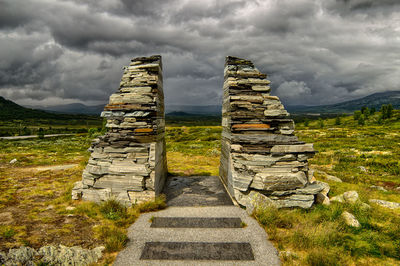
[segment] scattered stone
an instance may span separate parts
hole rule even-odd
[[[400,203],[395,202],[391,202],[383,200],[375,199],[370,199],[369,201],[370,203],[374,203],[380,206],[391,209],[396,209],[400,208]]]
[[[7,257],[6,253],[2,252],[0,252],[0,265],[5,265],[6,261],[7,261]]]
[[[349,203],[354,203],[359,199],[359,195],[358,195],[357,191],[348,191],[344,193],[343,192],[343,197],[344,201],[348,202]]]
[[[335,176],[329,175],[328,174],[324,177],[329,181],[330,181],[342,183],[343,181],[339,178]]]
[[[71,206],[69,206],[67,207],[66,208],[67,211],[72,211],[76,209],[76,207]]]
[[[53,246],[45,246],[39,249],[38,253],[42,256],[41,261],[50,265],[88,265],[97,262],[97,260],[101,258],[102,252],[105,248],[101,246],[95,248],[91,250],[86,249],[76,246],[72,247],[68,247],[61,245],[57,247]]]
[[[10,266],[13,265],[24,265],[31,266],[40,265],[44,263],[47,265],[59,265],[63,266],[72,265],[89,265],[97,262],[102,257],[102,253],[105,247],[101,246],[91,249],[84,249],[78,246],[72,247],[68,247],[61,245],[57,246],[44,246],[37,251],[30,247],[23,246],[19,248],[10,249],[8,253],[0,252],[0,265]]]
[[[51,204],[47,206],[46,209],[47,210],[51,210],[55,208],[55,206]]]
[[[344,211],[341,215],[345,222],[348,226],[355,227],[357,228],[361,226],[359,222],[355,217],[354,215],[346,211]]]
[[[9,163],[9,164],[13,164],[17,162],[17,159],[16,158],[12,159]]]
[[[359,170],[363,172],[367,172],[367,169],[363,166],[358,166],[359,169],[361,169]]]
[[[101,115],[107,119],[106,134],[95,139],[89,149],[92,153],[88,163],[82,174],[82,181],[76,183],[72,191],[72,197],[75,201],[80,199],[98,202],[113,198],[126,205],[138,203],[145,200],[154,199],[161,191],[165,182],[167,171],[166,167],[164,103],[162,80],[162,69],[161,56],[155,56],[134,58],[129,66],[125,67],[121,80],[119,90],[110,96],[109,104],[106,105]]]
[[[375,189],[380,191],[387,192],[387,190],[381,186],[377,186],[373,185],[369,187],[372,189]]]
[[[329,190],[330,192],[330,188],[329,184],[321,181],[317,181],[315,182],[324,188],[319,192],[326,196],[328,196]]]
[[[253,191],[257,191],[265,200],[275,202],[278,208],[284,208],[295,207],[308,208],[312,206],[315,196],[324,188],[316,183],[308,164],[308,159],[313,157],[315,153],[313,145],[302,142],[294,135],[294,121],[288,118],[288,114],[278,97],[270,95],[270,81],[266,80],[267,75],[260,72],[251,61],[234,57],[227,56],[224,71],[224,102],[222,110],[222,126],[223,126],[220,169],[221,177],[227,186],[228,190],[237,201],[251,212],[254,207],[249,207],[248,195],[254,196]]]
[[[244,201],[245,203],[246,211],[249,215],[253,215],[252,214],[256,208],[264,208],[272,206],[276,207],[276,203],[272,200],[270,199],[266,196],[260,193],[252,190]]]
[[[38,253],[35,249],[28,247],[23,246],[23,247],[18,248],[10,249],[7,256],[7,260],[5,264],[6,265],[21,265],[19,264],[33,266],[36,264],[33,262],[35,258],[38,254]]]
[[[400,191],[400,186],[398,187],[396,187],[395,190]]]
[[[320,192],[316,196],[316,203],[324,205],[330,205],[330,200],[328,196]]]
[[[342,203],[345,202],[343,195],[344,194],[340,194],[340,195],[335,196],[331,198],[330,197],[330,202],[338,202]]]
[[[366,203],[362,202],[361,203],[361,208],[365,209],[369,209],[372,207]]]

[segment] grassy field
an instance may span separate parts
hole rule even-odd
[[[126,229],[138,216],[141,212],[163,207],[163,200],[148,205],[125,209],[111,202],[102,205],[72,201],[70,195],[73,183],[81,179],[81,173],[90,155],[86,150],[90,144],[90,138],[84,134],[70,137],[11,141],[0,141],[0,250],[26,245],[37,247],[48,244],[80,245],[87,248],[103,245],[107,247],[106,255],[100,264],[111,263],[118,250],[122,249],[126,240]],[[288,210],[260,209],[254,215],[268,233],[270,238],[281,252],[284,265],[398,265],[400,261],[400,211],[387,209],[371,204],[372,208],[367,210],[361,203],[351,204],[333,203],[328,206],[315,206],[309,210]],[[366,203],[372,198],[400,202],[400,132],[400,113],[396,111],[393,118],[380,122],[377,114],[371,116],[362,127],[350,116],[341,118],[339,125],[336,118],[309,122],[307,126],[301,123],[297,125],[297,135],[306,142],[313,142],[319,153],[310,161],[311,167],[317,170],[316,178],[331,184],[330,198],[352,189],[358,191],[361,201]],[[168,169],[171,175],[218,175],[221,126],[180,126],[175,123],[167,128],[166,140],[167,146]],[[345,225],[340,215],[345,210],[352,212],[361,223],[361,228],[354,229]],[[325,180],[325,173],[342,179],[344,183],[336,183]],[[370,188],[371,184],[385,187],[386,192]],[[62,171],[51,166],[69,166]],[[18,162],[9,164],[14,157]]]

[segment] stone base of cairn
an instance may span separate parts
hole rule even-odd
[[[270,95],[269,81],[266,79],[267,75],[260,73],[251,61],[233,57],[227,57],[224,72],[224,95],[222,117],[222,123],[223,129],[220,174],[230,193],[240,204],[245,206],[257,197],[272,203],[279,208],[284,207],[296,207],[309,208],[314,202],[315,195],[324,188],[314,180],[313,175],[308,166],[308,159],[314,156],[315,152],[312,144],[306,144],[298,140],[294,133],[294,121],[288,118],[288,114],[278,97]]]
[[[165,143],[164,136],[165,130],[163,85],[161,56],[152,56],[150,57],[142,57],[133,59],[129,67],[125,67],[118,92],[111,95],[109,101],[101,115],[107,119],[107,133],[99,138],[94,140],[90,150],[92,154],[82,176],[82,181],[76,183],[72,192],[72,198],[98,202],[113,198],[128,205],[147,200],[154,199],[162,190],[167,175]]]

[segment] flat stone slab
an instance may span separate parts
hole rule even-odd
[[[221,217],[223,218],[217,217],[213,218],[195,217],[155,217],[152,222],[151,228],[242,228],[242,220],[239,218]]]
[[[232,201],[221,181],[218,176],[180,176],[178,177],[169,177],[164,188],[163,192],[166,196],[168,206],[220,206],[233,205]]]
[[[143,252],[140,258],[142,260],[219,260],[254,260],[254,257],[250,243],[245,243],[203,242],[146,242]]]
[[[268,240],[268,236],[263,228],[261,228],[255,219],[247,215],[246,211],[237,206],[186,207],[170,207],[161,211],[142,214],[138,219],[128,230],[128,235],[129,241],[126,248],[119,253],[114,263],[115,266],[148,265],[169,265],[173,266],[190,265],[222,265],[227,266],[238,265],[242,266],[253,265],[280,265],[280,261],[277,250],[273,247],[272,243]],[[147,242],[180,242],[215,243],[249,243],[254,256],[254,260],[195,260],[187,259],[183,260],[173,259],[158,259],[144,260],[140,259]],[[170,218],[179,217],[196,218],[239,218],[247,225],[242,228],[151,228],[152,221],[158,217],[163,217]]]

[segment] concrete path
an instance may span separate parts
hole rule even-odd
[[[278,252],[268,240],[266,232],[258,225],[257,221],[252,218],[241,208],[233,205],[222,184],[218,184],[218,177],[172,177],[168,182],[166,188],[168,208],[162,211],[143,214],[128,230],[129,241],[127,247],[119,253],[114,264],[118,266],[125,265],[280,265]],[[213,200],[203,200],[208,198],[213,198]],[[181,194],[174,192],[181,191]]]

